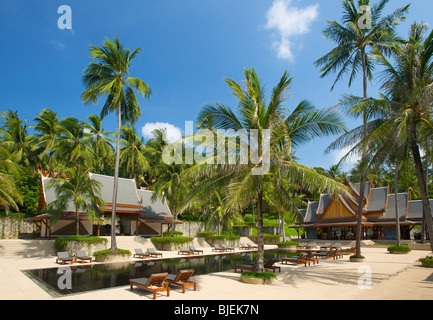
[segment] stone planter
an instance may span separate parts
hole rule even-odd
[[[105,257],[99,257],[95,258],[94,262],[103,262],[107,263],[118,262],[128,261],[130,256],[127,254],[111,254]]]
[[[360,258],[352,256],[349,258],[350,262],[361,263],[365,262],[365,258],[363,257]]]
[[[241,281],[248,284],[259,285],[267,285],[272,284],[276,282],[276,279],[264,280],[265,279],[253,278],[243,277],[241,274]]]
[[[424,267],[429,268],[433,268],[433,264],[425,262],[421,262],[421,265]]]

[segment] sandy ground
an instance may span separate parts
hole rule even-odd
[[[253,300],[427,300],[433,299],[433,269],[421,267],[417,259],[430,253],[426,251],[413,250],[409,255],[396,255],[388,254],[385,248],[363,248],[363,255],[367,258],[364,263],[350,263],[347,255],[342,260],[320,260],[320,264],[307,267],[300,265],[281,265],[281,273],[277,273],[278,280],[270,285],[260,286],[248,284],[241,282],[239,273],[234,273],[233,270],[194,277],[197,284],[197,291],[193,291],[190,286],[184,295],[181,288],[173,287],[169,298],[163,293],[158,294],[157,301],[196,300],[240,300],[244,301]],[[59,266],[55,262],[55,257],[48,258],[8,259],[0,259],[0,300],[139,300],[152,301],[152,293],[136,288],[132,291],[126,286],[77,294],[54,298],[24,274],[21,270],[54,267]],[[164,252],[164,257],[175,257],[177,252]],[[204,254],[214,254],[207,247]]]

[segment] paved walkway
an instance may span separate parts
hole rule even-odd
[[[196,276],[198,286],[197,291],[188,290],[184,295],[180,288],[172,287],[170,298],[160,294],[156,300],[293,300],[320,300],[324,299],[339,300],[372,300],[395,299],[400,300],[413,299],[417,300],[428,299],[433,299],[433,269],[420,267],[416,260],[429,254],[429,252],[415,250],[407,255],[392,255],[387,253],[385,248],[363,248],[362,254],[367,258],[366,263],[350,263],[347,255],[341,260],[321,260],[318,265],[307,267],[295,265],[282,265],[281,273],[277,273],[278,281],[272,285],[258,286],[242,283],[239,274],[232,271]],[[57,298],[52,297],[24,274],[20,270],[52,267],[56,267],[55,257],[48,258],[6,259],[0,258],[0,300],[24,299],[95,300],[152,300],[151,293],[138,289],[131,292],[128,285],[109,289],[99,290]],[[164,257],[172,257],[177,256],[177,252],[164,252]],[[210,248],[205,248],[205,254],[213,254]]]

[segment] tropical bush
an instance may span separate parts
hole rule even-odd
[[[279,247],[288,246],[298,246],[299,244],[298,242],[292,241],[283,241],[285,242],[281,242],[277,243],[278,248]]]
[[[258,279],[262,279],[265,281],[271,280],[273,279],[277,279],[277,277],[275,273],[271,272],[256,272],[251,271],[247,272],[243,272],[241,277]]]
[[[423,266],[432,267],[433,267],[433,256],[426,256],[426,257],[418,259],[418,261],[422,263]]]
[[[69,236],[65,237],[57,237],[55,240],[55,247],[57,251],[65,251],[67,247],[67,243],[72,241],[76,241],[85,244],[89,244],[87,245],[106,243],[108,240],[105,238],[96,237],[78,236]]]
[[[102,260],[108,257],[109,256],[122,255],[126,255],[131,256],[131,252],[129,250],[123,249],[117,249],[117,251],[113,251],[112,249],[107,249],[105,250],[95,251],[93,254],[94,257],[99,260]]]
[[[395,245],[388,247],[388,252],[393,253],[407,253],[411,252],[411,249],[406,245]]]

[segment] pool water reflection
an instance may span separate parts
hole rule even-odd
[[[232,253],[231,254],[189,257],[165,259],[148,261],[130,261],[118,263],[96,264],[77,264],[52,268],[28,270],[22,271],[28,276],[54,296],[58,296],[95,290],[129,285],[129,279],[133,278],[148,277],[153,273],[159,273],[163,272],[176,273],[180,270],[187,269],[195,269],[195,275],[206,274],[234,269],[234,265],[247,263],[256,261],[257,252]],[[265,262],[271,258],[281,258],[289,256],[293,254],[271,250],[265,252]]]

